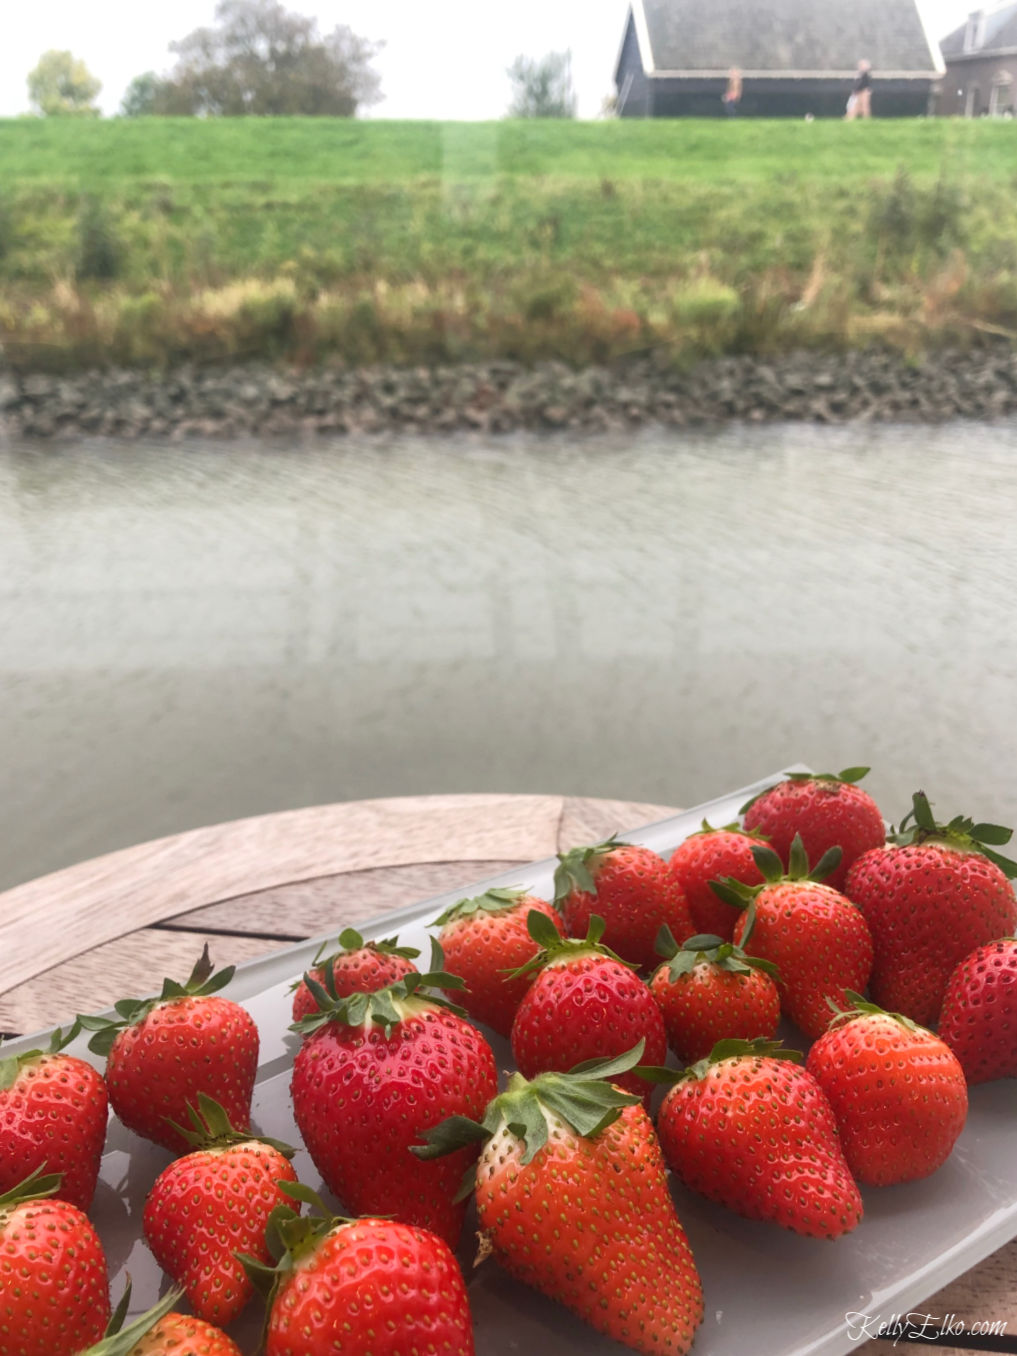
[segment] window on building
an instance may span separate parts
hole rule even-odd
[[[984,44],[985,20],[985,10],[975,10],[970,13],[968,18],[964,42],[964,52],[970,52],[978,49]]]

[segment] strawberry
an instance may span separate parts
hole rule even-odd
[[[240,1348],[218,1328],[200,1319],[169,1311],[181,1297],[182,1291],[172,1289],[152,1309],[121,1330],[122,1314],[107,1328],[107,1336],[80,1356],[242,1356]],[[126,1312],[129,1288],[121,1307]]]
[[[513,1276],[559,1302],[603,1334],[638,1352],[685,1356],[703,1315],[702,1287],[691,1252],[668,1191],[664,1162],[649,1119],[638,1098],[605,1080],[628,1075],[639,1056],[641,1046],[621,1059],[602,1062],[577,1074],[544,1073],[531,1082],[514,1074],[505,1092],[490,1103],[481,1123],[447,1122],[428,1135],[428,1148],[414,1151],[428,1156],[451,1152],[464,1143],[483,1142],[476,1171],[476,1203],[483,1257],[489,1251]]]
[[[865,854],[852,867],[845,889],[867,919],[876,948],[871,988],[873,1001],[928,1027],[937,1022],[947,982],[956,966],[974,949],[1012,932],[1017,924],[1017,900],[1008,878],[1017,874],[1017,865],[992,850],[1010,840],[1011,830],[958,817],[946,825],[937,824],[925,794],[917,792],[912,807],[890,845]]]
[[[61,1052],[77,1032],[73,1026],[66,1035],[58,1029],[53,1033],[48,1050],[34,1050],[4,1059],[0,1048],[0,1193],[11,1189],[36,1170],[61,1174],[63,1180],[54,1195],[87,1212],[94,1196],[106,1134],[108,1115],[108,1097],[103,1077],[86,1061]]]
[[[866,851],[881,846],[885,840],[885,828],[882,815],[874,800],[856,784],[869,772],[867,767],[848,768],[837,775],[790,773],[785,780],[763,792],[743,808],[745,830],[765,835],[785,866],[789,866],[791,845],[795,836],[800,836],[809,859],[817,862],[832,846],[841,847],[841,861],[828,875],[827,884],[842,892],[850,865]]]
[[[234,1132],[223,1109],[209,1097],[199,1093],[199,1111],[189,1108],[193,1131],[178,1127],[195,1151],[175,1160],[158,1176],[146,1202],[143,1217],[144,1235],[160,1267],[183,1286],[196,1316],[223,1328],[237,1317],[253,1294],[253,1287],[234,1253],[239,1249],[266,1262],[270,1261],[265,1231],[272,1210],[288,1203],[278,1183],[297,1180],[289,1161],[294,1151],[287,1145]]]
[[[945,991],[939,1022],[939,1035],[957,1056],[969,1085],[1001,1078],[1017,1078],[1017,938],[1005,937],[977,948],[961,961],[951,975]]]
[[[666,924],[676,936],[685,937],[696,931],[678,881],[663,860],[649,849],[619,842],[613,837],[600,845],[578,848],[560,855],[554,879],[555,889],[554,902],[561,912],[569,935],[585,936],[594,913],[605,919],[604,943],[635,966],[650,969],[656,965],[655,942],[660,927]]]
[[[789,871],[783,875],[781,862],[772,849],[760,845],[752,849],[766,883],[760,887],[749,887],[734,881],[714,882],[711,888],[734,904],[740,900],[747,909],[735,926],[734,941],[751,955],[767,959],[779,968],[781,1003],[784,1013],[812,1040],[824,1032],[831,1017],[828,998],[843,1006],[846,990],[864,991],[872,967],[873,943],[864,918],[845,896],[819,881],[838,859],[839,848],[831,848],[811,873],[799,838],[791,846]]]
[[[510,979],[507,972],[523,966],[539,949],[527,930],[527,917],[530,910],[536,910],[548,917],[560,935],[563,930],[559,916],[547,902],[520,889],[493,889],[478,897],[461,900],[439,916],[433,925],[442,927],[439,937],[449,971],[463,979],[466,987],[456,996],[469,1015],[508,1038],[519,1002],[534,980],[531,972]]]
[[[41,1177],[37,1173],[0,1197],[0,1350],[6,1356],[75,1356],[101,1337],[110,1317],[107,1266],[99,1238],[84,1212],[61,1199],[48,1199],[59,1187],[57,1175]]]
[[[295,1058],[291,1087],[296,1122],[313,1160],[327,1186],[356,1214],[385,1214],[430,1230],[455,1247],[462,1227],[464,1206],[453,1201],[470,1154],[444,1163],[421,1163],[407,1151],[425,1130],[450,1114],[474,1115],[496,1093],[495,1057],[486,1041],[446,999],[425,990],[456,988],[463,982],[437,968],[427,975],[413,973],[375,993],[338,998],[311,979],[308,984],[321,1010],[298,1024],[307,1037]],[[437,965],[442,951],[434,944]]]
[[[529,1079],[545,1071],[566,1071],[581,1061],[616,1056],[645,1040],[648,1061],[661,1064],[666,1056],[667,1040],[662,1014],[647,986],[633,972],[633,967],[599,943],[604,930],[603,920],[593,915],[586,940],[562,939],[544,914],[532,910],[527,921],[531,937],[542,948],[522,971],[539,973],[518,1008],[511,1032],[512,1054],[521,1073]],[[630,1073],[619,1078],[620,1086],[639,1095],[649,1095],[643,1083]]]
[[[849,992],[851,1007],[836,1013],[827,1032],[811,1047],[806,1066],[824,1090],[836,1118],[845,1157],[855,1179],[863,1184],[883,1186],[923,1179],[945,1163],[965,1123],[968,1106],[967,1089],[961,1066],[947,1045],[937,1036],[899,1014],[891,1014]]]
[[[760,884],[763,879],[752,855],[752,846],[762,841],[759,836],[742,831],[737,824],[715,829],[704,819],[702,829],[683,841],[673,852],[668,864],[687,900],[694,931],[703,934],[714,934],[726,941],[731,941],[737,916],[730,906],[719,900],[709,887],[710,880],[729,877],[750,885]]]
[[[346,928],[338,938],[339,951],[326,954],[323,946],[312,963],[311,975],[321,986],[325,981],[325,967],[331,967],[336,994],[341,998],[356,992],[374,992],[416,970],[413,962],[420,954],[418,949],[399,946],[397,938],[365,943],[361,934],[352,928]],[[315,1001],[302,978],[295,985],[291,1019],[295,1022],[316,1011]]]
[[[775,978],[777,967],[762,958],[748,956],[741,948],[714,935],[702,934],[688,939],[680,949],[666,927],[658,940],[658,950],[667,963],[661,965],[650,980],[650,989],[663,1014],[669,1045],[683,1063],[692,1063],[707,1056],[718,1040],[728,1038],[774,1037],[780,1018],[780,997]]]
[[[232,1125],[240,1131],[248,1128],[259,1046],[258,1029],[247,1011],[236,1002],[215,996],[233,977],[235,966],[213,974],[207,946],[185,985],[166,978],[159,998],[122,1000],[114,1006],[120,1020],[83,1016],[78,1019],[82,1026],[96,1033],[88,1044],[93,1052],[107,1055],[106,1081],[112,1107],[122,1123],[141,1136],[178,1152],[187,1151],[187,1141],[171,1122],[186,1123],[188,1105],[196,1103],[201,1092],[213,1097],[223,1106]]]
[[[667,1069],[646,1070],[656,1081],[673,1083],[660,1108],[657,1131],[670,1169],[690,1188],[748,1218],[771,1221],[805,1236],[835,1238],[855,1228],[862,1218],[862,1201],[841,1149],[835,1119],[825,1094],[812,1075],[792,1061],[802,1058],[798,1052],[782,1050],[776,1041],[720,1041],[709,1057],[679,1074]]]
[[[427,1230],[391,1220],[372,1218],[351,1220],[330,1216],[312,1190],[297,1186],[287,1191],[294,1199],[311,1201],[321,1213],[303,1218],[294,1211],[279,1210],[273,1222],[273,1254],[281,1259],[273,1269],[246,1258],[242,1259],[268,1302],[263,1356],[410,1356],[414,1353],[448,1356],[474,1356],[473,1332],[467,1292],[459,1267],[446,1242]]]

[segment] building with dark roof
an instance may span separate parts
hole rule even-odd
[[[730,68],[739,68],[744,82],[739,113],[752,116],[842,116],[860,59],[872,63],[873,112],[878,116],[914,116],[926,113],[943,70],[938,45],[925,28],[916,0],[705,0],[631,0],[615,75],[618,113],[625,117],[716,116],[723,114],[722,99]]]
[[[990,116],[1013,115],[1017,101],[1017,3],[1006,3],[972,11],[965,23],[942,40],[941,47],[946,68],[938,110],[943,115]]]

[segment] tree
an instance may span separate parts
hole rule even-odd
[[[99,110],[93,102],[102,88],[101,82],[89,73],[86,64],[67,51],[50,50],[44,53],[27,78],[29,97],[33,106],[46,116],[99,116]]]
[[[199,28],[170,47],[178,59],[176,68],[155,93],[153,111],[197,115],[312,115],[353,116],[360,106],[380,99],[380,79],[370,64],[381,48],[340,25],[327,35],[319,35],[316,20],[289,11],[277,0],[220,0],[215,12],[216,26]]]
[[[572,83],[571,50],[552,52],[539,59],[517,56],[507,72],[513,87],[513,95],[509,110],[509,117],[548,118],[574,118],[576,114],[576,97]]]
[[[135,77],[126,90],[120,105],[120,115],[126,117],[137,117],[155,114],[163,111],[167,100],[166,82],[153,72],[149,71]]]

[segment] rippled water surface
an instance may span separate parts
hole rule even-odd
[[[870,786],[892,818],[900,816],[914,787],[925,786],[942,811],[1017,822],[1017,623],[1017,426],[733,429],[714,434],[653,433],[572,444],[548,440],[347,442],[309,447],[108,445],[0,449],[0,884],[6,885],[99,852],[203,823],[328,800],[440,791],[548,791],[691,804],[797,759],[824,770],[871,761]]]

